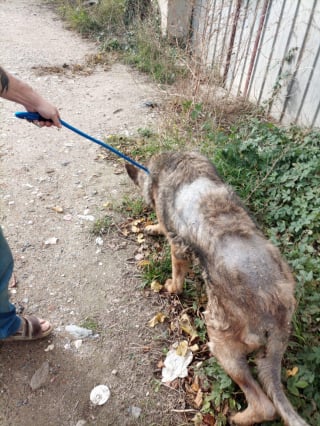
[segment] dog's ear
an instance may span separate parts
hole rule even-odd
[[[129,176],[133,181],[137,186],[138,184],[138,178],[139,170],[134,166],[130,164],[126,163],[125,165],[127,172]]]

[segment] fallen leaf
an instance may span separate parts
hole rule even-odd
[[[138,234],[137,238],[137,242],[140,244],[144,242],[145,240],[144,235],[145,234],[141,233],[139,234]]]
[[[287,375],[287,377],[295,376],[298,373],[299,369],[296,365],[295,368],[294,366],[291,370],[289,369],[286,371]]]
[[[149,265],[150,265],[150,261],[145,259],[141,260],[140,260],[137,265],[138,267],[143,268]]]
[[[209,426],[215,426],[216,422],[215,423],[215,418],[210,414],[204,414],[203,417],[203,424]]]
[[[198,336],[198,335],[195,329],[192,325],[191,321],[189,317],[185,312],[179,319],[179,324],[182,330],[191,337],[191,342],[195,340]]]
[[[189,347],[189,349],[193,352],[198,352],[199,350],[200,349],[198,344],[195,344]]]
[[[203,393],[201,389],[202,388],[200,388],[197,393],[197,395],[194,401],[195,405],[199,408],[202,406],[203,402]]]
[[[186,354],[188,350],[188,342],[186,341],[181,341],[176,348],[176,354],[180,356],[186,356]]]
[[[54,206],[56,207],[52,207],[52,211],[53,210],[58,213],[63,213],[64,211],[62,207],[60,206]]]
[[[192,420],[194,424],[194,426],[203,426],[203,415],[200,413],[196,413],[194,417],[193,416]]]
[[[157,363],[157,367],[160,369],[162,369],[164,367],[164,363],[163,360],[161,360]]]
[[[157,293],[159,293],[163,287],[163,285],[161,285],[158,281],[154,280],[154,282],[153,280],[150,286],[153,291]]]
[[[198,392],[200,388],[199,379],[199,377],[197,376],[195,376],[194,380],[191,386],[191,388],[194,392]]]
[[[167,316],[160,312],[158,312],[148,323],[150,327],[155,327],[157,324],[162,323],[165,321],[166,317]]]
[[[129,235],[129,231],[126,229],[122,229],[121,231],[122,233],[125,237]]]

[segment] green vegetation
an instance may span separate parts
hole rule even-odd
[[[99,330],[99,325],[95,318],[86,317],[81,323],[81,327],[91,330],[94,332],[98,332]]]
[[[320,425],[320,264],[319,260],[320,226],[320,131],[303,129],[293,126],[284,129],[263,119],[263,113],[241,106],[241,114],[234,109],[230,115],[222,101],[216,101],[216,105],[202,99],[193,82],[187,79],[178,98],[167,105],[166,127],[158,136],[147,130],[141,130],[136,139],[114,138],[110,143],[142,162],[159,150],[182,149],[198,149],[214,162],[223,178],[232,185],[257,220],[264,232],[279,248],[291,266],[297,282],[296,294],[298,305],[293,324],[293,333],[283,363],[283,381],[290,399],[297,410],[311,425]],[[180,49],[165,42],[160,35],[156,11],[147,14],[144,20],[141,13],[128,16],[129,0],[102,0],[99,5],[88,9],[81,6],[81,2],[57,0],[51,2],[59,6],[60,12],[70,25],[85,35],[100,41],[102,51],[117,53],[119,58],[150,74],[157,82],[170,83],[187,76],[180,64],[184,54]],[[226,424],[226,412],[243,404],[242,394],[214,360],[207,357],[199,366],[193,368],[193,374],[199,377],[203,386],[204,399],[200,411],[215,418],[218,424]],[[167,245],[163,243],[162,248],[150,253],[142,272],[144,284],[156,280],[163,282],[170,276],[170,258]],[[200,337],[200,343],[205,342],[206,334],[202,313],[203,302],[187,289],[181,300],[181,309],[191,309],[195,326]],[[118,211],[136,217],[146,215],[141,199],[129,198],[124,200]],[[95,234],[105,232],[113,223],[108,217],[95,225]],[[199,276],[196,272],[191,278],[199,284]],[[201,75],[197,75],[196,81],[201,81]]]
[[[97,219],[93,224],[92,231],[93,235],[99,235],[106,234],[111,230],[114,225],[114,222],[112,217],[108,215],[107,215],[100,219]]]

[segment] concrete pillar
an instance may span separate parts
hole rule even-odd
[[[170,38],[174,38],[180,40],[186,41],[189,35],[192,10],[194,0],[158,0],[159,7],[161,15],[161,28],[163,36],[167,36]]]

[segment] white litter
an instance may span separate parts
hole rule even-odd
[[[110,391],[107,385],[99,385],[92,389],[92,390],[90,394],[90,401],[95,405],[102,405],[106,403],[110,396]]]
[[[95,219],[93,215],[77,215],[78,218],[82,220],[90,221],[94,221]]]
[[[171,349],[167,354],[162,371],[162,382],[165,383],[171,382],[179,377],[182,378],[187,377],[188,373],[187,367],[191,362],[193,358],[192,352],[189,349],[184,356],[179,355],[176,353],[176,349]]]
[[[92,335],[93,333],[93,331],[92,330],[81,327],[71,324],[72,325],[67,325],[64,329],[74,337],[78,339],[80,339],[88,337]]]
[[[47,239],[44,244],[47,246],[48,245],[53,245],[57,244],[58,240],[58,238],[54,237],[50,237],[52,238]]]
[[[96,245],[102,246],[103,244],[103,239],[101,237],[97,237],[95,241]]]

